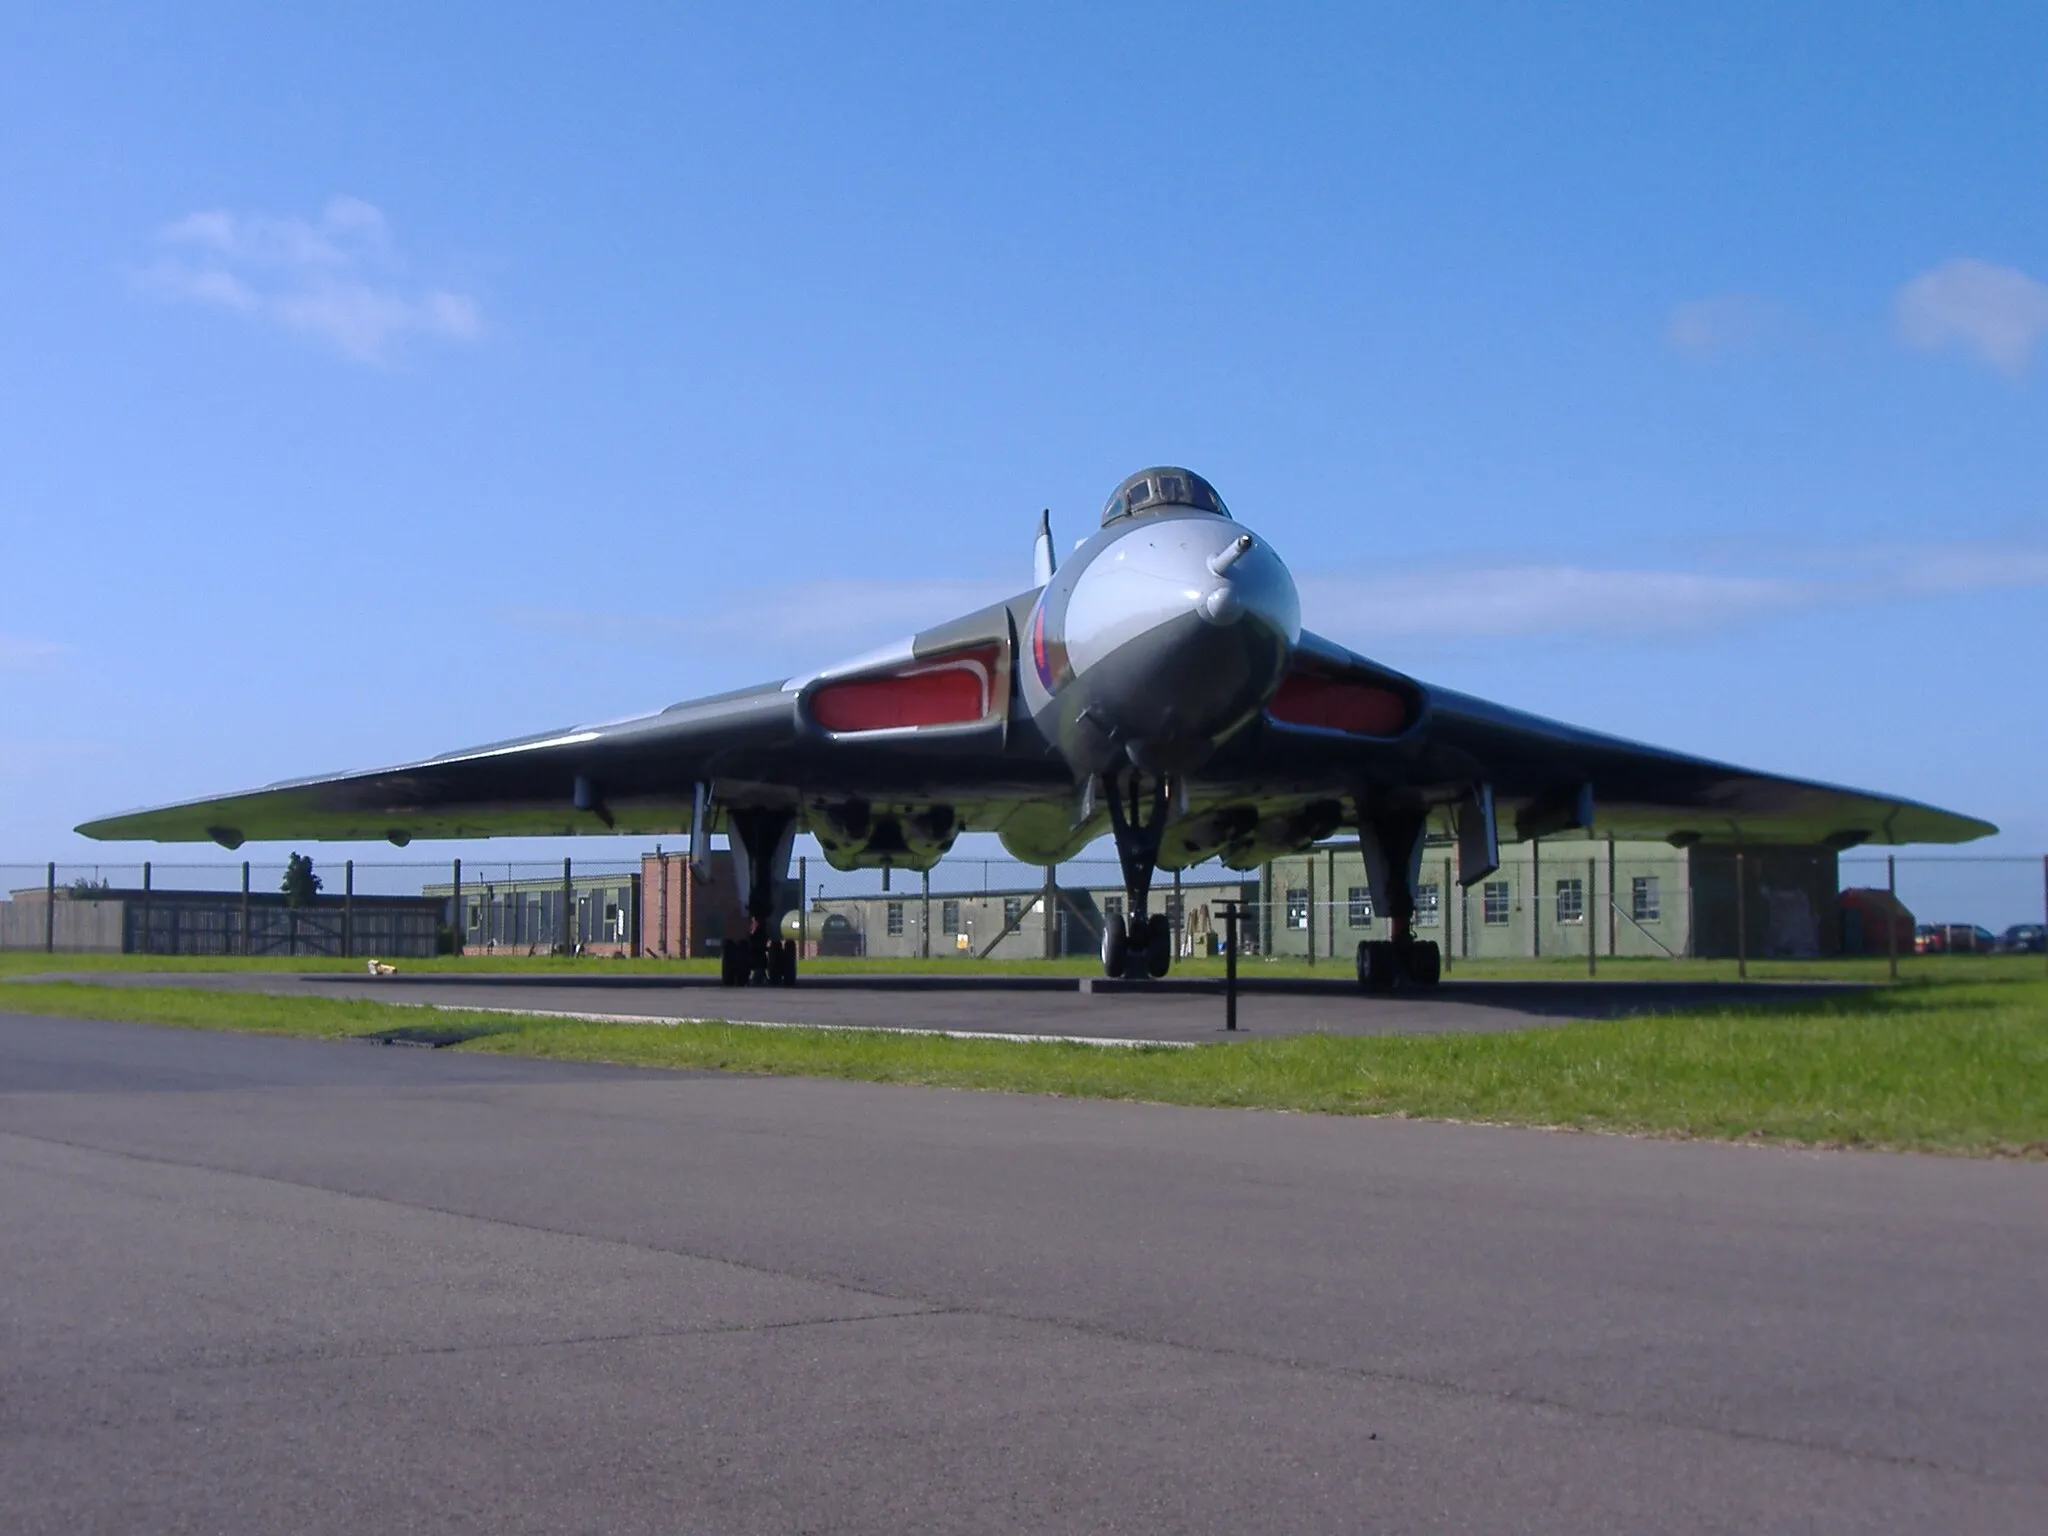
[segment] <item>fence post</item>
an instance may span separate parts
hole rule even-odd
[[[1886,921],[1888,964],[1888,976],[1891,981],[1896,982],[1898,975],[1898,937],[1896,917],[1898,908],[1896,893],[1896,855],[1887,855],[1887,889],[1889,898]]]
[[[1610,835],[1607,847],[1608,881],[1608,900],[1605,910],[1609,944],[1609,958],[1617,956],[1618,899],[1615,842]]]
[[[1735,856],[1737,948],[1738,952],[1738,980],[1747,980],[1746,870],[1745,852],[1739,848]]]
[[[1336,848],[1332,846],[1326,850],[1326,902],[1328,914],[1328,936],[1327,953],[1333,964],[1338,960],[1336,879],[1335,864]]]
[[[1532,840],[1530,844],[1531,854],[1531,889],[1530,902],[1532,937],[1532,958],[1541,958],[1541,926],[1542,898],[1540,851],[1540,842]]]
[[[55,953],[55,943],[56,865],[52,860],[46,868],[45,953]]]
[[[462,860],[458,857],[452,860],[451,928],[452,954],[459,957],[466,953],[467,924],[463,901],[462,874]]]
[[[2044,902],[2044,925],[2048,925],[2048,855],[2044,855],[2043,860]],[[2044,941],[2044,955],[2048,955],[2048,941]]]
[[[931,930],[930,911],[930,872],[928,867],[921,872],[920,958],[926,960],[931,958],[930,934]]]
[[[668,856],[657,844],[655,856],[656,870],[659,883],[657,894],[657,926],[659,934],[659,953],[662,958],[668,958],[670,953],[669,938],[668,909],[669,905]]]
[[[249,861],[243,860],[241,868],[241,953],[246,957],[250,954],[252,943],[251,884],[251,866]]]
[[[1305,935],[1307,950],[1307,965],[1312,969],[1316,966],[1317,951],[1314,915],[1316,904],[1316,875],[1312,849],[1304,859],[1307,906],[1305,917]]]
[[[558,918],[556,939],[559,952],[566,955],[575,954],[580,937],[575,926],[576,919],[571,858],[564,856],[560,913]]]
[[[1041,899],[1042,956],[1046,961],[1056,958],[1055,939],[1056,907],[1055,866],[1048,864],[1045,868],[1043,888]],[[928,876],[926,888],[928,892]]]
[[[1588,977],[1597,976],[1597,926],[1594,903],[1597,892],[1597,858],[1589,857],[1587,864],[1587,879],[1585,895],[1582,905],[1582,919],[1586,926],[1588,951],[1587,949]]]
[[[686,857],[682,864],[682,932],[680,942],[681,957],[687,959],[693,957],[697,928],[697,867],[693,857]],[[667,889],[670,876],[665,866],[664,873],[664,906],[666,909]],[[710,857],[707,834],[703,857],[708,867]],[[667,921],[664,915],[664,946],[667,946]]]
[[[1444,861],[1439,903],[1442,938],[1441,949],[1442,953],[1441,968],[1443,974],[1449,974],[1452,968],[1455,937],[1453,930],[1453,907],[1452,894],[1454,890],[1452,860],[1447,856]]]
[[[354,893],[353,862],[352,858],[345,861],[344,900],[342,930],[342,950],[344,959],[354,956],[353,939],[353,897]]]
[[[141,941],[140,948],[143,953],[153,953],[152,912],[152,893],[153,875],[152,862],[145,860],[143,866]]]

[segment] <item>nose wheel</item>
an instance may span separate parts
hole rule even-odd
[[[1105,918],[1101,957],[1106,977],[1135,980],[1164,977],[1171,967],[1173,933],[1168,915],[1149,912],[1149,901],[1169,805],[1169,785],[1163,777],[1152,780],[1148,788],[1134,768],[1123,775],[1105,775],[1103,788],[1125,883],[1126,915],[1112,915]]]

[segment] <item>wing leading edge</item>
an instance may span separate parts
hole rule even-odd
[[[1319,636],[1303,634],[1303,657],[1320,674],[1417,689],[1421,700],[1404,731],[1383,740],[1291,728],[1270,718],[1264,723],[1254,763],[1280,776],[1304,768],[1328,781],[1349,776],[1348,793],[1418,794],[1427,802],[1448,806],[1477,785],[1491,785],[1503,835],[1522,839],[1568,829],[1616,837],[1693,842],[1811,844],[1845,848],[1859,844],[1958,843],[1993,834],[1999,829],[1987,822],[1899,797],[1764,773],[1580,728],[1402,677]]]

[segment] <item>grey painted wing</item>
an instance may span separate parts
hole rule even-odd
[[[1580,785],[1591,786],[1596,829],[1603,835],[1729,842],[1827,844],[1844,847],[1865,841],[1884,844],[1964,842],[1997,832],[1988,822],[1897,797],[1758,772],[1581,729],[1447,690],[1429,689],[1430,708],[1422,726],[1430,759],[1468,761],[1474,773],[1495,786],[1497,805],[1519,812],[1554,802]]]
[[[678,705],[657,713],[604,724],[566,728],[376,770],[311,777],[248,791],[107,817],[78,827],[85,836],[106,840],[213,841],[227,845],[276,839],[353,840],[663,832],[688,824],[695,782],[755,753],[786,750],[799,734],[796,696],[778,683]],[[588,809],[576,808],[578,779],[589,786]]]
[[[1302,666],[1339,685],[1396,693],[1409,701],[1409,726],[1395,736],[1375,739],[1328,730],[1296,729],[1268,718],[1238,760],[1243,780],[1286,786],[1297,799],[1316,793],[1443,804],[1457,801],[1474,785],[1492,785],[1503,836],[1538,835],[1579,824],[1585,791],[1590,789],[1594,831],[1601,835],[1691,841],[1834,845],[1966,842],[1998,831],[1989,823],[1894,796],[1768,774],[1591,731],[1406,678],[1317,635],[1302,634]]]

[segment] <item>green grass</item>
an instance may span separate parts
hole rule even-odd
[[[1953,979],[1768,1009],[1740,1008],[1476,1035],[1358,1038],[1304,1036],[1169,1049],[1111,1049],[1054,1043],[1019,1044],[857,1031],[766,1030],[726,1025],[612,1025],[441,1012],[363,1001],[17,981],[0,988],[0,1009],[327,1038],[371,1036],[400,1029],[472,1027],[481,1033],[459,1048],[546,1058],[1332,1114],[1380,1114],[1681,1136],[1991,1155],[2048,1156],[2048,981]]]

